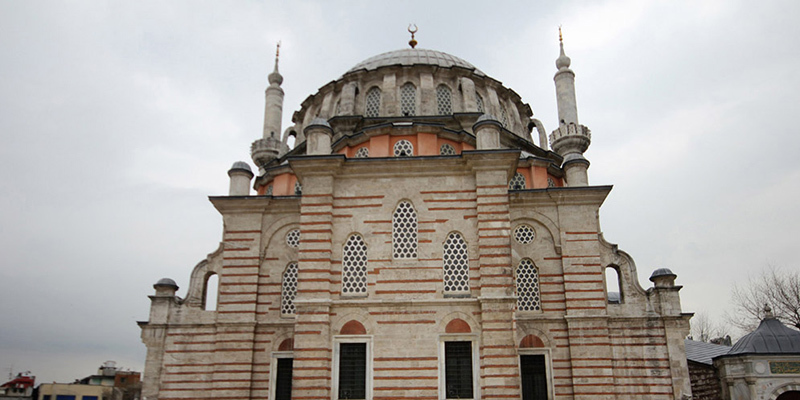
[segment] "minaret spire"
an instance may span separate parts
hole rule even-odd
[[[281,140],[282,109],[284,97],[284,92],[281,86],[283,78],[278,69],[280,46],[280,42],[278,42],[276,48],[274,70],[268,76],[269,85],[264,93],[266,98],[265,105],[264,123],[262,139],[256,140],[251,147],[251,154],[254,162],[262,169],[266,165],[273,160],[278,157],[283,147]]]
[[[588,186],[587,170],[590,162],[584,158],[583,153],[589,148],[591,135],[588,128],[579,124],[576,101],[574,80],[575,74],[569,67],[572,61],[565,55],[562,31],[559,25],[559,41],[560,53],[556,61],[557,72],[554,77],[556,89],[559,124],[559,128],[552,132],[550,139],[552,149],[565,158],[563,166],[567,176],[567,185],[572,186]]]

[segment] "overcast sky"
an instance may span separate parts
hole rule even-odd
[[[222,221],[205,196],[227,194],[227,170],[235,160],[250,161],[249,144],[261,136],[266,78],[272,67],[275,43],[282,40],[280,69],[284,77],[284,128],[303,99],[359,62],[375,54],[407,47],[407,24],[417,23],[419,47],[439,50],[461,57],[519,93],[550,132],[557,122],[553,77],[558,50],[557,27],[563,24],[566,49],[575,70],[579,119],[592,130],[590,183],[615,185],[599,214],[605,238],[634,256],[644,288],[653,269],[667,266],[678,275],[684,311],[708,313],[714,319],[727,310],[731,285],[769,264],[795,269],[799,235],[800,137],[795,119],[800,115],[800,1],[692,1],[536,2],[484,2],[344,1],[340,2],[216,1],[0,1],[0,303],[0,379],[10,371],[32,371],[40,382],[69,381],[92,374],[106,359],[141,372],[146,354],[135,321],[147,320],[152,284],[162,277],[175,278],[185,295],[191,269],[221,241]]]

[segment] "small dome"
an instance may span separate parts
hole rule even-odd
[[[731,349],[726,355],[757,354],[800,354],[800,332],[787,327],[776,318],[767,317],[763,319],[756,330],[741,338]]]
[[[153,286],[167,286],[174,287],[177,291],[178,287],[178,286],[174,280],[169,278],[162,278]]]
[[[677,275],[672,272],[669,268],[659,268],[654,271],[651,275],[649,279],[650,281],[654,281],[654,279],[660,277],[664,276],[668,276],[677,277]]]
[[[459,67],[472,70],[478,75],[485,76],[484,73],[468,62],[462,59],[440,51],[426,49],[415,48],[411,49],[404,49],[383,53],[369,58],[359,63],[346,72],[349,73],[360,70],[374,70],[382,67],[398,65],[406,66],[421,65],[433,65],[445,68]]]
[[[234,163],[230,169],[231,170],[244,170],[249,172],[253,172],[252,171],[250,167],[249,164],[243,161],[238,161]]]

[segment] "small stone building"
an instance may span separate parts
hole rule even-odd
[[[723,398],[727,400],[800,400],[800,332],[786,326],[772,315],[768,306],[765,310],[765,316],[756,330],[741,338],[726,354],[714,357],[713,362],[718,371],[723,384]]]
[[[718,372],[713,363],[713,358],[728,353],[732,347],[717,344],[685,339],[685,346],[691,383],[692,395],[692,400],[722,400],[722,387]]]
[[[281,133],[283,92],[277,57],[267,90],[263,136],[250,147],[257,174],[243,161],[230,168],[230,195],[209,198],[224,220],[221,245],[192,270],[186,298],[175,297],[178,286],[171,278],[156,282],[149,319],[139,324],[148,350],[142,392],[146,400],[211,399],[248,400],[435,399],[682,399],[691,394],[684,344],[690,316],[681,311],[676,275],[665,268],[652,273],[653,288],[642,289],[633,259],[603,237],[597,215],[612,186],[590,186],[584,154],[591,142],[590,130],[578,121],[573,72],[562,45],[555,76],[558,112],[549,140],[543,125],[517,93],[464,60],[439,51],[416,48],[412,47],[367,58],[307,98],[292,116],[293,125]],[[209,279],[219,280],[218,292],[209,291]],[[214,295],[218,297],[215,309],[207,306]]]

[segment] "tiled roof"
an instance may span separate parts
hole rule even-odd
[[[727,346],[685,339],[685,345],[686,355],[688,360],[708,365],[712,365],[712,359],[715,357],[726,354],[731,350],[731,347]]]

